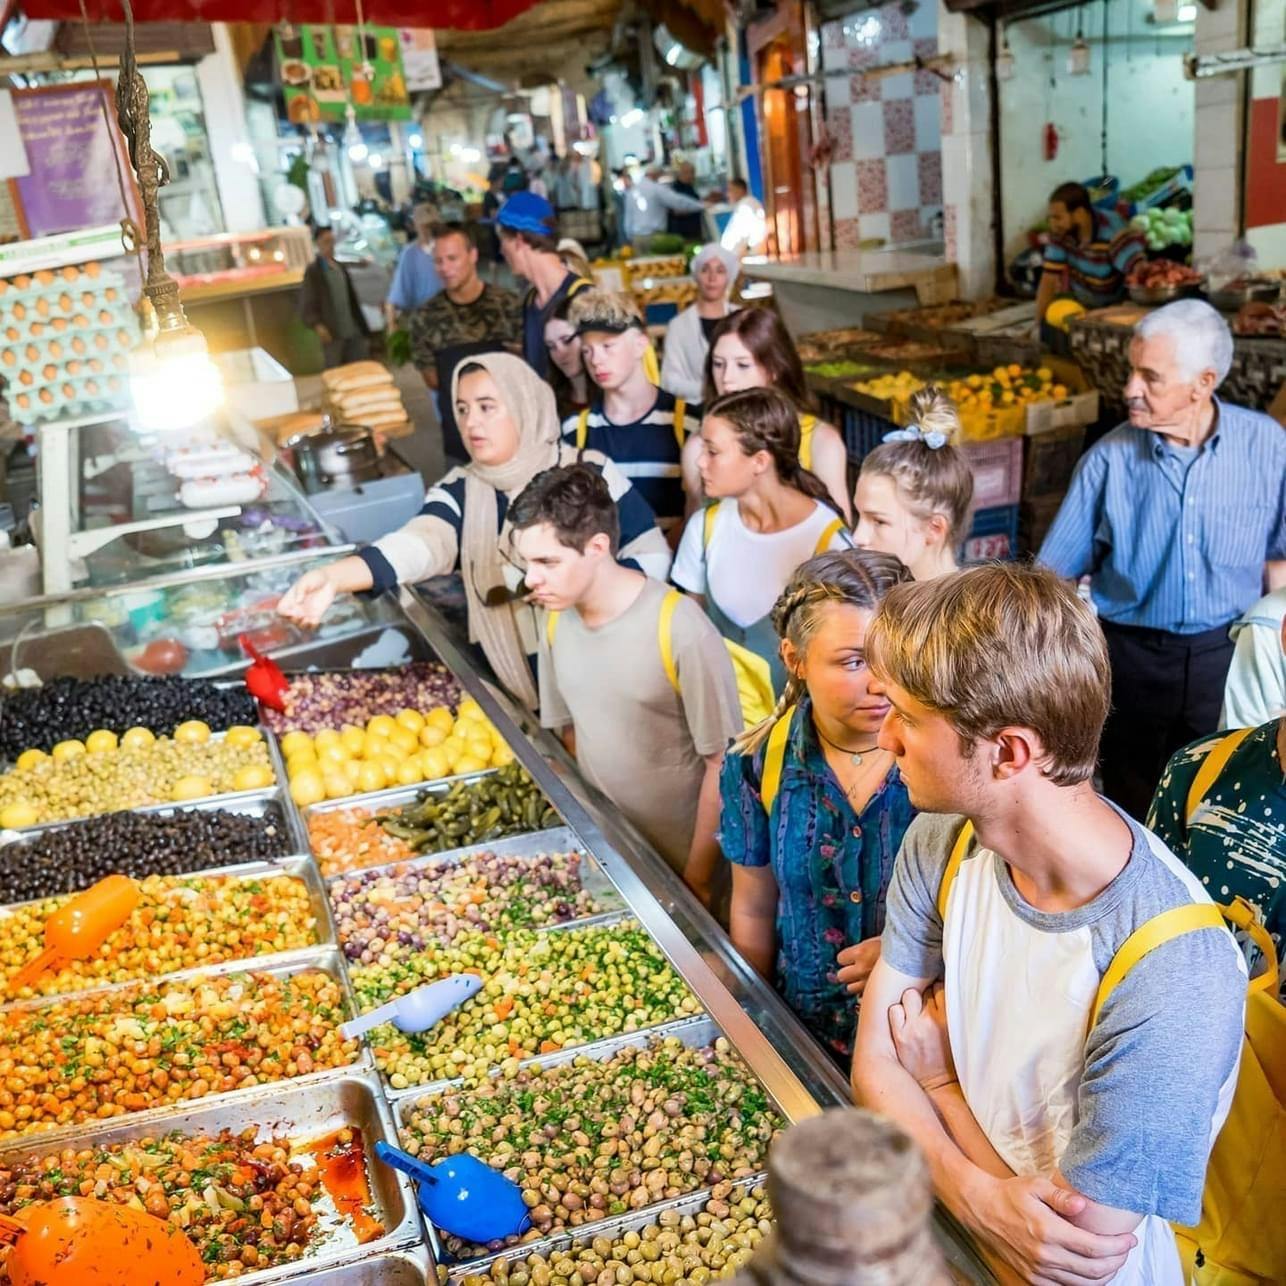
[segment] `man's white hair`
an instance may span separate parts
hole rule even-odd
[[[1234,355],[1234,343],[1229,327],[1220,313],[1204,300],[1184,299],[1163,306],[1145,316],[1135,327],[1135,335],[1146,340],[1162,336],[1170,338],[1174,346],[1175,358],[1187,380],[1194,381],[1208,368],[1216,373],[1216,387],[1224,381],[1230,371]]]

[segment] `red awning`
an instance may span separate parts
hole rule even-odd
[[[130,0],[137,22],[279,22],[352,25],[357,22],[356,0]],[[538,0],[427,0],[410,7],[402,0],[363,0],[365,22],[375,25],[464,30],[486,30],[498,27],[534,5]],[[29,18],[80,21],[79,0],[21,0],[20,7]],[[90,21],[120,22],[124,19],[119,0],[85,0]]]

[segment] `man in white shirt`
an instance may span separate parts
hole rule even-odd
[[[660,181],[661,170],[654,168],[637,177],[625,192],[625,230],[627,239],[635,244],[636,249],[647,250],[645,243],[654,235],[667,231],[669,213],[699,213],[705,210],[704,202],[675,191],[670,185]]]
[[[1199,881],[1156,836],[1093,791],[1092,776],[1110,699],[1106,641],[1090,608],[1048,570],[992,563],[891,591],[865,636],[871,686],[891,702],[879,743],[894,754],[918,817],[907,833],[890,884],[881,956],[863,993],[853,1068],[854,1093],[865,1106],[894,1118],[925,1149],[939,1197],[975,1236],[1006,1281],[1127,1286],[1185,1286],[1171,1223],[1197,1223],[1210,1149],[1231,1103],[1242,1043],[1245,961]],[[1172,909],[1206,908],[1190,931],[1160,941],[1109,988],[1100,985],[1122,946],[1141,926]]]

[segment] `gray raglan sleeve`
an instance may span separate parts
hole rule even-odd
[[[1071,1187],[1102,1205],[1186,1224],[1199,1220],[1206,1167],[1216,1132],[1214,1126],[1223,1088],[1237,1068],[1242,1040],[1246,978],[1231,934],[1214,928],[1195,931],[1156,948],[1127,973],[1106,1002],[1086,1042],[1086,1067],[1077,1094],[1077,1119],[1059,1168]]]
[[[937,898],[943,872],[963,820],[955,816],[923,814],[914,820],[906,833],[896,859],[887,897],[885,923],[881,938],[881,956],[893,968],[910,978],[940,979],[943,972],[943,923],[937,908]]]

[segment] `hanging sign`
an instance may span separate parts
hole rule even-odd
[[[430,29],[413,29],[403,28],[399,30],[406,86],[409,93],[441,89],[442,81],[434,31]]]
[[[275,31],[274,40],[288,117],[294,123],[343,122],[350,100],[358,120],[377,121],[410,120],[411,112],[402,59],[402,45],[397,28],[377,26],[334,26],[281,24]]]

